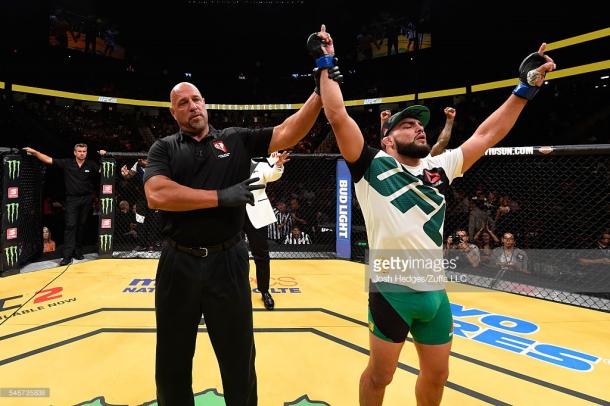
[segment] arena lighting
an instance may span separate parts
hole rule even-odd
[[[610,78],[610,76],[606,75],[605,76],[601,76],[600,79],[604,80]]]
[[[185,77],[190,78],[192,77],[192,73],[188,72],[186,72],[184,73]]]

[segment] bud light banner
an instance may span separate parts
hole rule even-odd
[[[19,263],[21,241],[20,218],[23,213],[19,210],[23,205],[21,201],[20,184],[20,178],[22,167],[22,157],[18,155],[7,155],[3,156],[2,199],[2,237],[1,241],[2,247],[2,259],[0,262],[0,271],[3,272],[17,267]]]
[[[341,159],[337,160],[336,175],[336,205],[337,209],[336,216],[336,253],[338,258],[351,258],[351,214],[352,200],[351,175],[345,161]]]
[[[100,172],[101,177],[99,198],[100,202],[100,217],[98,233],[98,253],[100,258],[111,258],[113,253],[113,241],[115,214],[116,207],[115,200],[115,184],[116,162],[114,158],[109,158],[103,157],[101,161]]]

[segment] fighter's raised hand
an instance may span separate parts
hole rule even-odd
[[[518,86],[514,89],[513,94],[520,97],[530,100],[535,96],[545,80],[546,73],[555,70],[556,66],[554,62],[549,56],[545,54],[546,47],[546,43],[542,43],[538,51],[530,54],[522,61],[519,67],[519,78],[520,82]]]

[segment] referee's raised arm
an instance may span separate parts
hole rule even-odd
[[[23,149],[27,154],[35,156],[38,159],[42,162],[48,165],[52,165],[53,163],[53,158],[30,147],[24,147]]]

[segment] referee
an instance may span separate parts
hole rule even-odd
[[[87,144],[79,143],[74,146],[74,158],[59,159],[53,158],[29,147],[23,148],[27,153],[34,156],[45,164],[55,166],[63,170],[66,196],[65,207],[65,229],[64,234],[63,257],[59,265],[64,266],[70,264],[73,258],[80,260],[84,258],[81,245],[84,238],[85,225],[92,206],[92,197],[95,192],[94,183],[98,178],[100,167],[97,162],[87,159]],[[107,151],[101,150],[97,152],[103,156]]]
[[[211,342],[218,361],[227,406],[248,406],[257,404],[257,388],[248,251],[240,233],[243,228],[246,204],[255,202],[251,191],[265,186],[250,184],[258,179],[250,179],[250,159],[295,145],[312,127],[321,109],[320,96],[314,93],[298,111],[276,127],[259,129],[231,128],[217,130],[208,124],[208,115],[202,95],[193,84],[184,82],[176,85],[170,93],[170,111],[180,128],[178,132],[155,142],[149,151],[144,188],[150,208],[162,210],[165,218],[164,234],[166,242],[159,260],[156,278],[155,301],[157,329],[156,367],[157,400],[159,405],[194,405],[192,386],[192,365],[198,330],[203,315]]]

